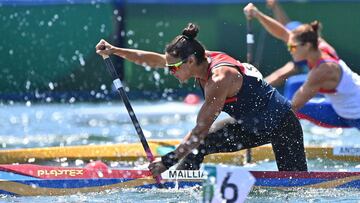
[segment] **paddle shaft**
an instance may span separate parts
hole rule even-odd
[[[253,50],[254,40],[254,36],[252,32],[252,24],[250,19],[247,19],[246,23],[247,31],[246,39],[247,47],[247,63],[250,63],[250,65],[253,61]],[[246,162],[249,163],[251,162],[252,158],[252,156],[251,149],[247,149],[246,152]]]
[[[105,55],[102,55],[103,58],[106,65],[106,68],[113,80],[114,85],[118,91],[124,103],[130,117],[138,135],[140,139],[142,145],[145,151],[147,158],[150,162],[154,161],[154,157],[148,144],[141,127],[131,105],[127,95],[125,91],[119,76],[118,75],[114,66],[109,56]],[[162,186],[161,181],[161,177],[157,175],[156,179],[157,183],[161,186]]]
[[[247,33],[246,37],[247,49],[247,63],[248,63],[252,64],[253,60],[253,50],[254,40],[254,36],[252,32],[252,24],[250,19],[247,19]]]

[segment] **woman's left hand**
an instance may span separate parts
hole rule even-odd
[[[115,49],[116,48],[109,43],[103,39],[101,39],[98,44],[97,44],[95,48],[96,48],[96,53],[100,55],[108,55],[108,56],[114,53]]]
[[[168,169],[164,166],[164,165],[161,160],[161,158],[158,158],[155,160],[151,163],[150,163],[148,167],[154,177],[159,176],[157,175],[162,175],[160,174]]]
[[[251,3],[248,3],[250,4],[246,4],[248,5],[244,7],[243,11],[245,15],[248,18],[246,19],[250,19],[257,18],[257,17],[259,13],[259,11],[255,5]]]

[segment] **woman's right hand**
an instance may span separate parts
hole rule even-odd
[[[110,55],[114,53],[115,49],[116,48],[109,43],[103,39],[101,39],[98,44],[97,44],[95,48],[96,48],[96,53],[100,55]]]
[[[256,6],[255,6],[251,3],[250,3],[246,6],[245,6],[243,10],[245,15],[248,19],[256,18],[259,12],[259,11]]]
[[[271,9],[272,9],[277,5],[277,1],[275,0],[266,0],[267,7]]]

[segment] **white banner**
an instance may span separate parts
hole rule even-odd
[[[334,147],[333,150],[333,155],[340,156],[360,156],[360,147],[352,147],[341,146],[337,147]]]
[[[204,171],[202,170],[168,170],[161,174],[161,175],[163,179],[178,180],[178,179],[185,180],[189,180],[194,179],[198,180],[199,179],[203,179],[204,177]]]

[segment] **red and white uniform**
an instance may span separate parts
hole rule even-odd
[[[319,59],[314,67],[308,67],[311,69],[318,67],[320,64],[329,62],[338,64],[341,70],[341,77],[340,81],[338,85],[335,89],[331,90],[325,90],[321,88],[319,92],[324,94],[330,101],[336,113],[340,116],[347,119],[360,119],[360,76],[351,70],[345,62],[339,58],[335,51],[329,46],[325,43],[320,43],[319,48],[321,52],[326,53],[329,57]]]

